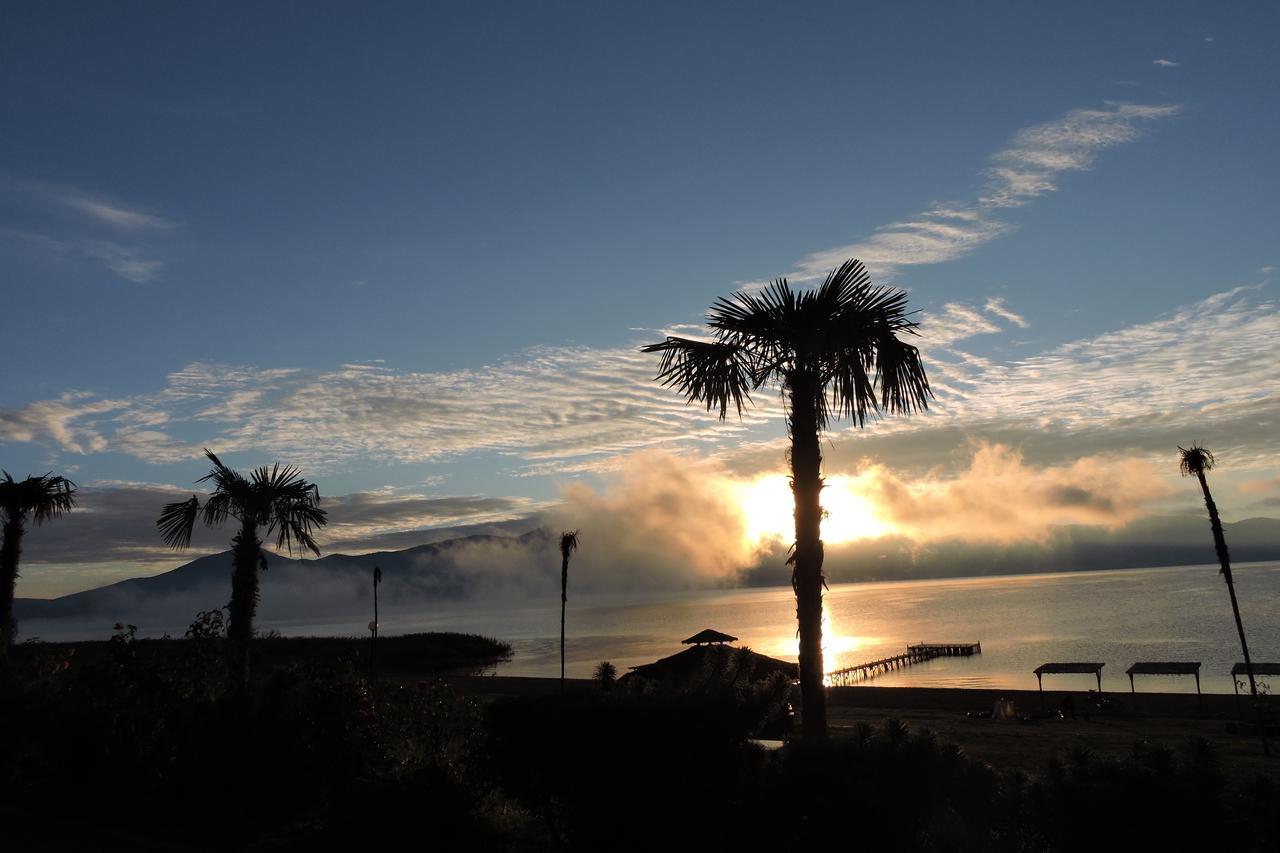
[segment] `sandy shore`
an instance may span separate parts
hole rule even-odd
[[[1108,702],[1103,710],[1091,709],[1086,720],[1087,693],[1079,692],[943,688],[858,686],[829,690],[829,723],[834,732],[848,731],[861,723],[876,725],[889,716],[899,718],[918,728],[930,728],[942,738],[959,744],[968,754],[1001,769],[1040,773],[1049,759],[1081,746],[1101,755],[1122,756],[1139,743],[1161,744],[1177,749],[1193,738],[1203,738],[1216,746],[1225,770],[1234,774],[1260,772],[1280,778],[1280,738],[1274,738],[1276,758],[1264,759],[1257,735],[1240,725],[1241,715],[1250,713],[1247,701],[1231,695],[1213,694],[1104,693]],[[446,679],[457,689],[482,701],[499,698],[548,694],[559,691],[559,679],[525,677],[477,676]],[[1012,700],[1018,716],[1030,719],[998,720],[969,715],[990,712],[998,699]],[[1077,718],[1040,717],[1041,700],[1046,711],[1057,711],[1066,696],[1073,697]],[[596,689],[589,679],[568,679],[567,688],[575,690]]]

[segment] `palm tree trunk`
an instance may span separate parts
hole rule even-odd
[[[233,680],[242,688],[248,688],[250,669],[250,649],[253,632],[253,620],[258,600],[258,568],[261,557],[261,544],[256,535],[256,525],[245,522],[233,543],[233,562],[232,595],[229,607],[228,639],[231,671]]]
[[[567,598],[567,579],[569,563],[569,558],[567,554],[562,559],[562,606],[560,632],[560,660],[561,664],[560,685],[561,693],[564,689],[565,673],[565,633]]]
[[[1235,590],[1226,541],[1216,504],[1213,499],[1203,469],[1196,472],[1203,493],[1205,502],[1210,518],[1216,553],[1220,564],[1222,574],[1226,583],[1240,642],[1256,716],[1256,720],[1263,743],[1264,754],[1270,754],[1255,677]]]
[[[817,414],[817,383],[812,377],[802,376],[791,381],[791,452],[792,486],[795,508],[795,551],[793,557],[793,586],[796,596],[799,633],[799,657],[803,734],[807,741],[823,740],[826,735],[826,719],[822,638],[823,545],[820,537],[822,477],[820,472],[821,460]]]
[[[0,544],[0,660],[7,659],[9,648],[15,638],[16,628],[13,619],[13,606],[21,547],[21,539],[25,532],[25,527],[22,516],[16,514],[9,517],[3,527],[3,540]]]

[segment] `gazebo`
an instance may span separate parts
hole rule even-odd
[[[1200,681],[1201,662],[1173,661],[1155,661],[1134,662],[1126,671],[1131,683],[1131,692],[1134,697],[1134,707],[1137,708],[1136,689],[1134,682],[1134,675],[1191,675],[1195,677],[1197,696],[1201,696]]]
[[[681,642],[685,645],[692,645],[697,646],[715,644],[723,644],[737,641],[738,638],[712,629],[707,628]]]
[[[1039,686],[1041,706],[1043,707],[1043,685],[1042,680],[1044,674],[1094,674],[1097,680],[1098,692],[1101,693],[1101,671],[1105,664],[1101,662],[1049,662],[1041,665],[1034,670]]]

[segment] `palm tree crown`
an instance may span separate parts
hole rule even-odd
[[[326,512],[319,507],[319,487],[302,479],[297,467],[276,465],[255,468],[248,478],[224,465],[213,452],[206,449],[205,453],[213,466],[212,471],[196,482],[211,482],[215,488],[201,509],[198,497],[165,505],[157,523],[164,542],[177,551],[189,547],[197,516],[209,527],[219,526],[231,517],[245,525],[263,528],[267,536],[276,534],[276,548],[285,547],[291,554],[295,542],[319,556],[320,552],[312,531],[326,524]]]
[[[7,661],[8,648],[16,633],[16,624],[13,618],[13,606],[22,542],[29,518],[39,525],[49,520],[57,519],[76,505],[76,486],[70,480],[47,473],[42,476],[30,476],[18,482],[5,470],[0,479],[0,663]]]
[[[830,274],[817,289],[794,291],[784,277],[773,282],[758,293],[738,292],[715,301],[706,322],[714,332],[713,342],[668,336],[665,341],[643,347],[644,352],[662,352],[658,380],[725,417],[731,402],[739,415],[751,392],[770,384],[791,388],[805,375],[816,384],[816,413],[819,429],[825,429],[833,417],[850,417],[861,427],[869,415],[882,411],[906,414],[925,409],[932,394],[916,347],[896,337],[900,334],[915,335],[917,326],[906,309],[906,294],[898,289],[873,286],[861,261],[851,259]]]
[[[1211,451],[1194,443],[1190,448],[1177,447],[1180,452],[1180,471],[1183,476],[1197,476],[1213,469],[1217,461]]]
[[[50,473],[40,476],[30,476],[17,482],[7,471],[2,471],[3,477],[0,481],[0,512],[3,522],[26,519],[29,515],[38,526],[46,521],[59,518],[76,505],[76,487],[73,482],[60,476],[54,476]]]
[[[579,545],[579,531],[570,532],[563,532],[560,537],[559,545],[563,560],[567,561],[570,557],[577,549]]]

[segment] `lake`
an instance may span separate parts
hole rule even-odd
[[[911,642],[982,642],[983,654],[968,658],[942,658],[890,673],[865,683],[878,685],[1035,689],[1034,667],[1048,661],[1104,661],[1103,690],[1129,690],[1125,668],[1138,660],[1200,660],[1203,691],[1232,693],[1231,665],[1241,658],[1227,591],[1216,565],[1204,566],[832,585],[826,597],[825,660],[827,671],[899,653]],[[611,660],[620,671],[681,651],[680,641],[707,627],[739,637],[740,643],[768,655],[795,661],[797,649],[794,599],[788,587],[573,597],[571,576],[566,669],[571,677],[587,677],[601,660]],[[482,633],[510,641],[515,651],[512,661],[497,668],[504,675],[554,676],[559,674],[559,588],[536,604],[451,605],[447,608],[383,614],[384,634],[436,629]],[[1280,561],[1237,565],[1233,570],[1253,660],[1280,662]],[[286,633],[354,633],[366,630],[363,623],[263,622]],[[1139,676],[1139,691],[1195,692],[1192,677]],[[1083,689],[1094,685],[1093,676],[1047,676],[1046,686]]]

